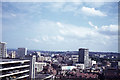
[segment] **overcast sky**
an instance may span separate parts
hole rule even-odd
[[[9,2],[5,3],[2,3],[2,12],[3,40],[5,42],[7,42],[7,48],[12,48],[25,47],[29,49],[47,50],[54,51],[78,50],[80,48],[87,48],[91,51],[113,51],[117,52],[118,50],[118,33],[117,35],[118,29],[118,3],[116,2],[98,2],[94,3],[92,2],[88,3],[84,2],[77,3],[69,2],[59,2],[55,3],[51,2],[33,2],[23,2],[19,3],[13,2]]]

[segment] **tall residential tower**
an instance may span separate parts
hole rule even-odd
[[[6,44],[8,43],[2,42],[0,42],[0,57],[5,58],[7,57],[7,53]]]
[[[84,67],[87,68],[90,66],[91,60],[89,58],[89,50],[84,48],[80,48],[78,54],[79,56],[78,61],[80,64],[84,64]]]
[[[27,48],[18,48],[18,57],[22,59],[26,56],[24,55],[27,55]]]

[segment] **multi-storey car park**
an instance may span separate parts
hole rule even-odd
[[[29,71],[30,73],[30,60],[26,60],[14,59],[1,59],[0,62],[0,80],[25,80],[29,79],[30,75],[29,77],[30,74]]]

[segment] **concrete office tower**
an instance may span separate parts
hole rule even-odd
[[[36,56],[35,55],[31,56],[30,62],[31,60],[30,65],[30,71],[31,79],[35,79],[35,68]]]
[[[18,57],[22,59],[26,56],[24,55],[27,55],[27,48],[18,48]]]
[[[90,66],[89,57],[89,50],[88,49],[80,48],[78,54],[79,55],[78,60],[80,64],[84,64],[84,67],[87,68]]]
[[[5,58],[7,57],[7,51],[6,44],[8,43],[2,42],[0,42],[0,57]]]

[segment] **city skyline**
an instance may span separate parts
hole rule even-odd
[[[118,3],[116,2],[98,2],[96,3],[92,2],[88,3],[82,2],[78,3],[66,2],[60,2],[56,3],[50,2],[52,3],[46,2],[35,3],[26,2],[20,3],[22,2],[4,2],[6,3],[2,3],[2,17],[3,35],[3,40],[1,41],[7,42],[7,46],[8,48],[12,48],[25,47],[29,49],[50,50],[77,50],[81,47],[88,48],[93,51],[113,51],[118,52]]]

